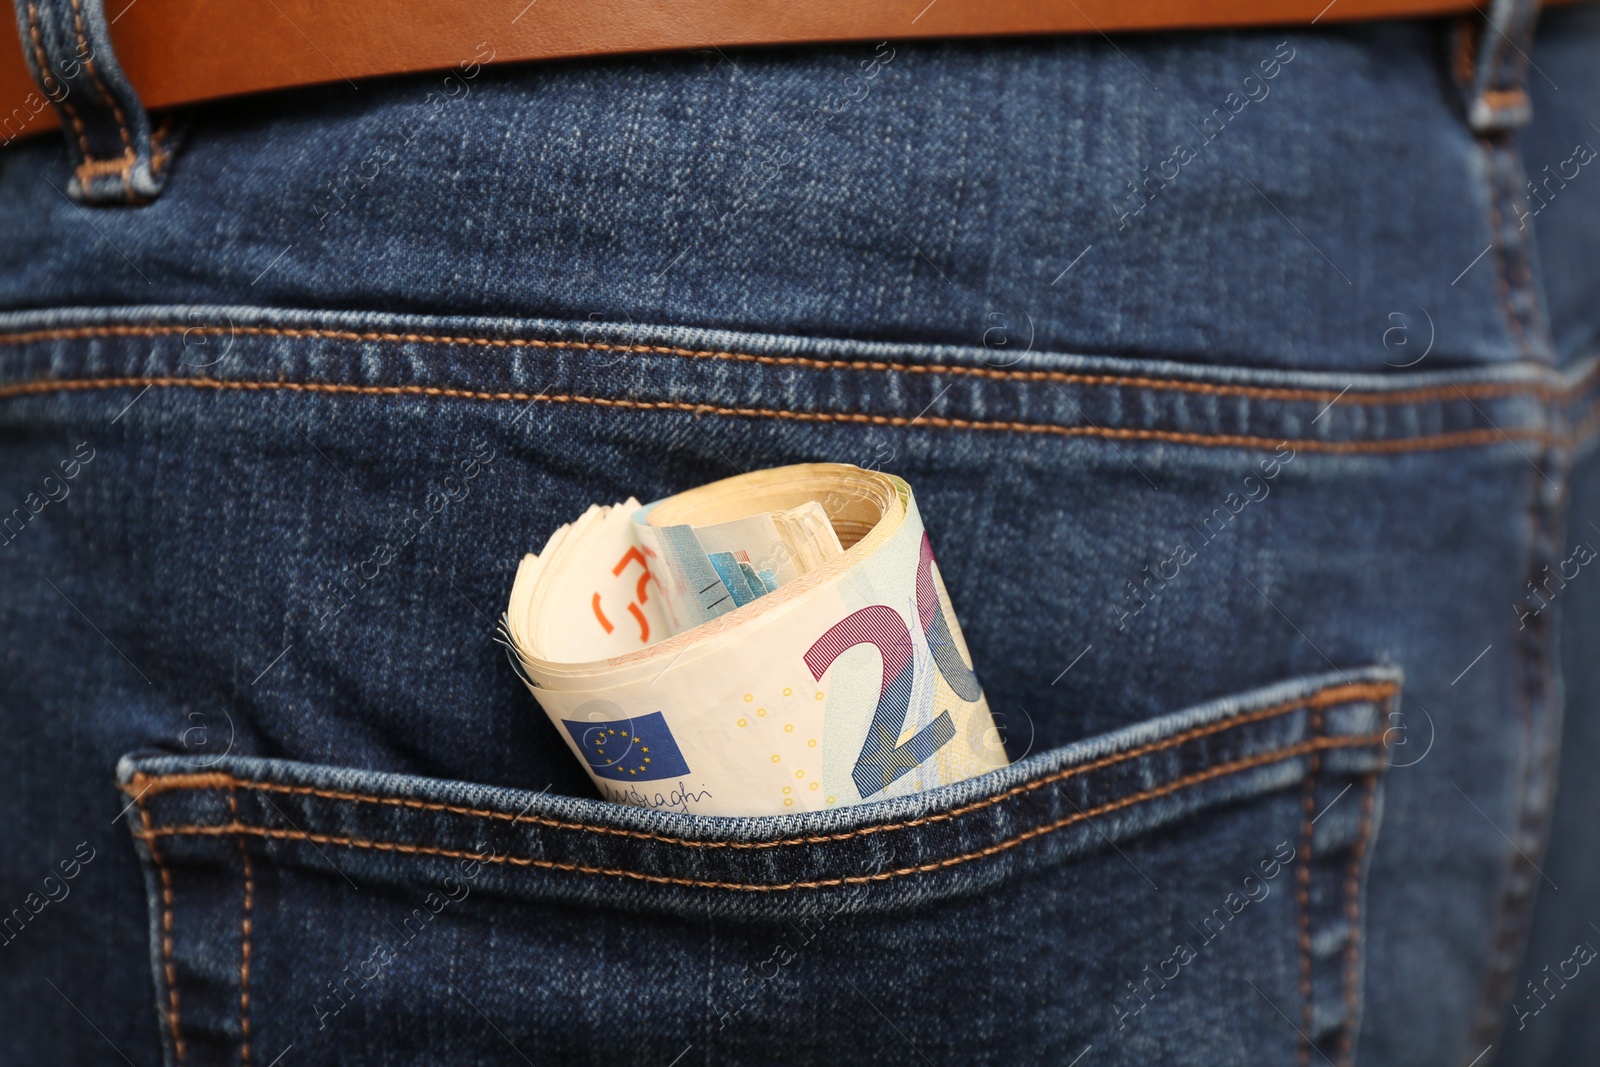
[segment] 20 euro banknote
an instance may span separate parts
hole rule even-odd
[[[613,801],[707,815],[760,815],[826,808],[920,791],[1005,766],[1007,761],[909,485],[895,476],[839,464],[810,464],[749,473],[642,507],[634,501],[591,509],[521,563],[505,620],[507,639],[531,691],[604,796]]]

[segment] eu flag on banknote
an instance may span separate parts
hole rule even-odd
[[[561,720],[596,776],[619,781],[636,781],[668,778],[688,774],[689,769],[662,713],[658,711],[640,716],[607,721]]]

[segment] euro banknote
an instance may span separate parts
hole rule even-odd
[[[839,464],[808,464],[746,473],[643,506],[636,499],[590,508],[521,561],[502,626],[514,667],[607,800],[704,815],[768,815],[829,808],[921,791],[1005,766],[1007,761],[909,485],[895,475]]]

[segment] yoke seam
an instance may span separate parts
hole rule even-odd
[[[1569,388],[1541,382],[1488,382],[1371,393],[1201,382],[1134,375],[1100,375],[1048,370],[1015,371],[957,364],[928,364],[875,360],[862,361],[759,354],[722,349],[703,349],[658,345],[631,345],[524,338],[497,338],[462,335],[258,326],[200,327],[171,324],[138,324],[59,328],[0,334],[0,345],[22,345],[44,341],[118,337],[150,337],[192,333],[419,344],[493,348],[521,348],[665,355],[816,369],[964,376],[998,381],[1039,382],[1166,390],[1257,399],[1325,402],[1338,398],[1355,405],[1388,405],[1454,400],[1463,394],[1478,399],[1524,394],[1550,401],[1575,394],[1600,376],[1600,363]]]
[[[1339,441],[1232,434],[1210,434],[1142,428],[1082,426],[1002,420],[976,420],[923,414],[915,418],[870,413],[800,411],[778,408],[734,407],[697,402],[596,397],[587,395],[484,391],[432,386],[377,386],[336,383],[157,377],[127,377],[99,379],[41,380],[0,387],[0,400],[26,395],[61,391],[143,387],[184,387],[231,391],[285,391],[372,396],[423,396],[461,399],[579,404],[639,411],[664,411],[824,423],[856,424],[907,428],[917,425],[943,429],[1029,433],[1058,436],[1165,442],[1213,447],[1275,449],[1287,444],[1309,452],[1336,454],[1387,454],[1459,448],[1525,440],[1545,445],[1567,441],[1566,437],[1552,430],[1517,427],[1506,429],[1492,427],[1386,439]]]
[[[869,826],[840,832],[754,842],[689,839],[601,825],[417,800],[240,779],[223,773],[161,777],[138,774],[122,790],[143,796],[178,790],[249,788],[292,795],[307,795],[348,802],[367,802],[544,826],[556,829],[586,831],[693,848],[729,848],[737,850],[758,850],[791,845],[818,844],[910,828],[951,819],[1004,802],[1014,796],[1050,786],[1093,771],[1175,747],[1235,727],[1249,725],[1311,707],[1324,707],[1366,700],[1375,702],[1391,699],[1399,687],[1394,683],[1344,683],[1327,686],[1307,697],[1262,708],[1237,717],[1200,726],[1151,743],[1068,768],[1014,786],[1001,793],[952,809],[896,823]]]
[[[1283,749],[1215,766],[1089,810],[1079,810],[1050,823],[1035,827],[989,846],[935,861],[872,874],[774,884],[729,882],[650,874],[625,868],[606,868],[519,856],[486,855],[432,845],[339,836],[235,822],[223,824],[193,824],[158,828],[138,835],[151,842],[162,836],[251,834],[271,839],[302,840],[312,843],[509,864],[515,866],[626,878],[650,883],[745,891],[770,892],[864,884],[937,871],[994,855],[1063,828],[1195,786],[1211,780],[1331,748],[1382,747],[1383,733],[1373,733],[1344,737],[1320,737]]]

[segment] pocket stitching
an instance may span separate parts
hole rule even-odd
[[[943,812],[937,812],[902,822],[868,826],[847,831],[753,842],[690,839],[615,827],[416,800],[277,783],[244,780],[222,773],[159,776],[136,775],[121,789],[141,796],[169,791],[243,787],[289,795],[303,795],[348,802],[364,802],[506,821],[513,825],[522,822],[554,829],[592,832],[687,847],[756,850],[784,846],[820,844],[945,821],[1000,803],[1014,796],[1113,765],[1169,749],[1231,728],[1249,725],[1306,708],[1316,709],[1366,699],[1375,703],[1391,699],[1398,690],[1398,683],[1336,683],[1303,697],[1195,727],[1163,739],[1074,766],[1014,786],[1001,793]]]
[[[168,990],[169,1010],[165,1013],[173,1041],[174,1053],[178,1063],[184,1063],[186,1055],[186,1044],[182,1036],[180,1021],[180,998],[177,986],[175,965],[173,961],[174,892],[171,872],[162,858],[155,841],[156,832],[152,828],[150,815],[141,797],[134,798],[145,833],[136,835],[145,840],[152,861],[158,872],[162,888],[161,944],[164,973]]]
[[[1359,991],[1362,934],[1361,911],[1361,873],[1374,823],[1377,774],[1368,774],[1363,784],[1363,801],[1360,827],[1347,869],[1345,884],[1346,915],[1350,930],[1345,952],[1344,1000],[1346,1014],[1340,1038],[1338,1053],[1341,1063],[1347,1065],[1352,1063],[1354,1036],[1360,1014]]]
[[[500,863],[550,870],[628,878],[651,883],[747,891],[770,892],[864,884],[940,870],[987,857],[1077,823],[1165,796],[1216,778],[1326,750],[1339,748],[1382,747],[1384,733],[1370,733],[1361,735],[1315,738],[1292,746],[1219,765],[1174,780],[1163,786],[1133,794],[1086,811],[1080,810],[1048,824],[1027,830],[990,846],[937,861],[873,874],[775,884],[728,882],[677,877],[616,868],[605,868],[526,857],[488,855],[413,843],[360,839],[234,822],[227,824],[189,824],[160,828],[137,834],[152,844],[157,836],[249,834],[269,839],[302,840],[312,843]]]
[[[1321,760],[1319,752],[1311,755],[1302,794],[1301,861],[1296,873],[1296,889],[1300,986],[1303,1000],[1302,1027],[1298,1028],[1300,1037],[1297,1047],[1297,1063],[1302,1067],[1308,1065],[1312,1046],[1309,1035],[1314,1025],[1310,917],[1311,862],[1313,857],[1316,787],[1321,768]],[[1314,738],[1320,737],[1322,730],[1321,708],[1312,708],[1307,732]]]

